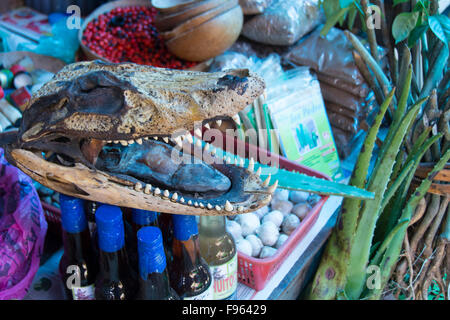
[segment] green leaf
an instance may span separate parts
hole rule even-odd
[[[378,265],[382,257],[382,255],[388,247],[391,242],[394,238],[396,234],[400,231],[402,227],[408,223],[409,223],[410,219],[403,219],[399,221],[399,222],[388,235],[383,242],[377,251],[374,258],[372,259],[371,264],[374,265]]]
[[[340,9],[338,13],[331,17],[327,19],[327,20],[321,31],[321,36],[326,36],[332,27],[335,26],[338,21],[348,12],[350,8],[347,7],[347,8]]]
[[[327,21],[335,15],[335,13],[339,11],[340,9],[340,7],[339,0],[326,0],[322,2],[322,5],[326,18]]]
[[[394,20],[392,27],[392,34],[397,43],[407,38],[412,30],[413,30],[415,26],[420,13],[418,12],[408,12],[404,13],[399,13]]]
[[[418,39],[420,39],[423,34],[428,30],[429,26],[426,24],[422,24],[422,25],[414,27],[414,28],[409,35],[408,40],[408,47],[411,48],[415,45]]]
[[[450,38],[450,20],[447,16],[443,15],[436,15],[434,16],[430,16],[428,19],[428,23],[430,28],[436,36],[437,37],[446,45]]]

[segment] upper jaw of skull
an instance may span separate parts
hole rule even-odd
[[[231,118],[261,94],[264,87],[262,80],[242,70],[236,70],[210,75],[162,70],[129,64],[123,65],[104,65],[93,62],[76,64],[67,67],[49,83],[43,86],[33,98],[24,113],[19,136],[19,148],[37,151],[44,151],[46,158],[56,154],[60,163],[65,165],[67,158],[74,163],[82,163],[91,169],[95,169],[95,160],[106,145],[120,148],[135,144],[142,145],[147,139],[156,139],[174,147],[182,143],[193,144],[190,132],[198,120],[204,124],[210,121],[227,119]],[[216,167],[233,175],[241,193],[257,191],[261,194],[270,194],[271,189],[263,185],[260,178],[251,171],[239,176],[243,169],[233,168],[234,163]],[[183,199],[180,192],[164,190],[154,187],[155,196],[162,196],[162,201],[167,198],[166,194],[171,194],[170,202]],[[208,209],[213,204],[192,199],[190,204],[186,197],[186,205],[197,205],[199,210]],[[241,198],[235,191],[234,198],[221,199],[213,207],[231,208],[227,202]],[[137,190],[146,190],[140,181],[130,179],[127,183],[135,184]],[[253,207],[258,206],[268,198],[260,195],[257,202]],[[244,185],[253,187],[244,192]],[[238,183],[239,177],[245,180],[242,184]],[[177,77],[181,77],[181,81],[176,81]],[[116,182],[121,179],[114,177]]]

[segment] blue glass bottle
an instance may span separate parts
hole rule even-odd
[[[91,300],[95,299],[94,286],[97,273],[97,262],[91,244],[91,239],[87,221],[84,209],[84,200],[60,194],[60,204],[63,236],[64,252],[60,262],[60,269],[64,283],[65,291],[69,299],[78,300]]]
[[[166,258],[163,243],[161,230],[159,228],[152,226],[142,227],[137,233],[139,264],[139,288],[137,296],[137,299],[144,300],[179,300],[179,297],[176,293],[170,286],[168,272],[166,266]]]
[[[100,270],[96,282],[95,295],[97,300],[128,300],[133,298],[137,288],[137,284],[130,266],[127,253],[125,246],[124,227],[122,212],[119,207],[108,205],[101,205],[96,212],[96,220],[99,248],[99,264]]]

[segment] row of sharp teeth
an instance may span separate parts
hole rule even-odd
[[[108,140],[107,143],[122,144],[120,145],[127,146],[136,143],[140,145],[142,144],[144,140],[148,140],[151,138],[150,137],[143,137],[145,138],[141,138],[129,140]],[[190,144],[193,144],[192,134],[188,133],[187,134],[183,136],[179,136],[170,140],[171,140],[178,145],[181,146],[183,138],[187,140]],[[154,140],[158,140],[160,137],[165,143],[169,143],[169,138],[170,137],[161,137],[156,136],[152,137]],[[236,122],[236,124],[240,125],[240,119],[238,115],[236,115],[231,118]],[[194,132],[196,136],[201,137],[202,133],[200,129],[196,128]],[[216,120],[216,124],[220,127],[222,123],[222,120]],[[207,122],[204,126],[205,128],[210,129],[210,126]]]
[[[224,210],[228,212],[231,212],[236,208],[227,200],[223,206],[215,205],[214,207],[212,204],[208,203],[205,204],[201,202],[190,200],[186,201],[184,198],[179,196],[177,192],[171,193],[167,189],[163,191],[157,187],[153,188],[151,184],[147,184],[146,183],[144,187],[139,181],[134,186],[134,190],[138,192],[142,192],[146,194],[152,194],[155,196],[159,196],[163,199],[178,203],[196,207],[199,208],[206,208],[210,210],[216,209],[214,210],[219,211]],[[244,211],[244,206],[237,206],[236,209],[240,212]]]

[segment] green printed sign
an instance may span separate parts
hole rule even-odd
[[[328,118],[327,116],[318,81],[314,80],[307,88],[300,89],[293,92],[286,96],[267,102],[273,124],[277,131],[282,152],[284,156],[291,160],[323,173],[329,176],[334,180],[342,178],[339,159]]]

